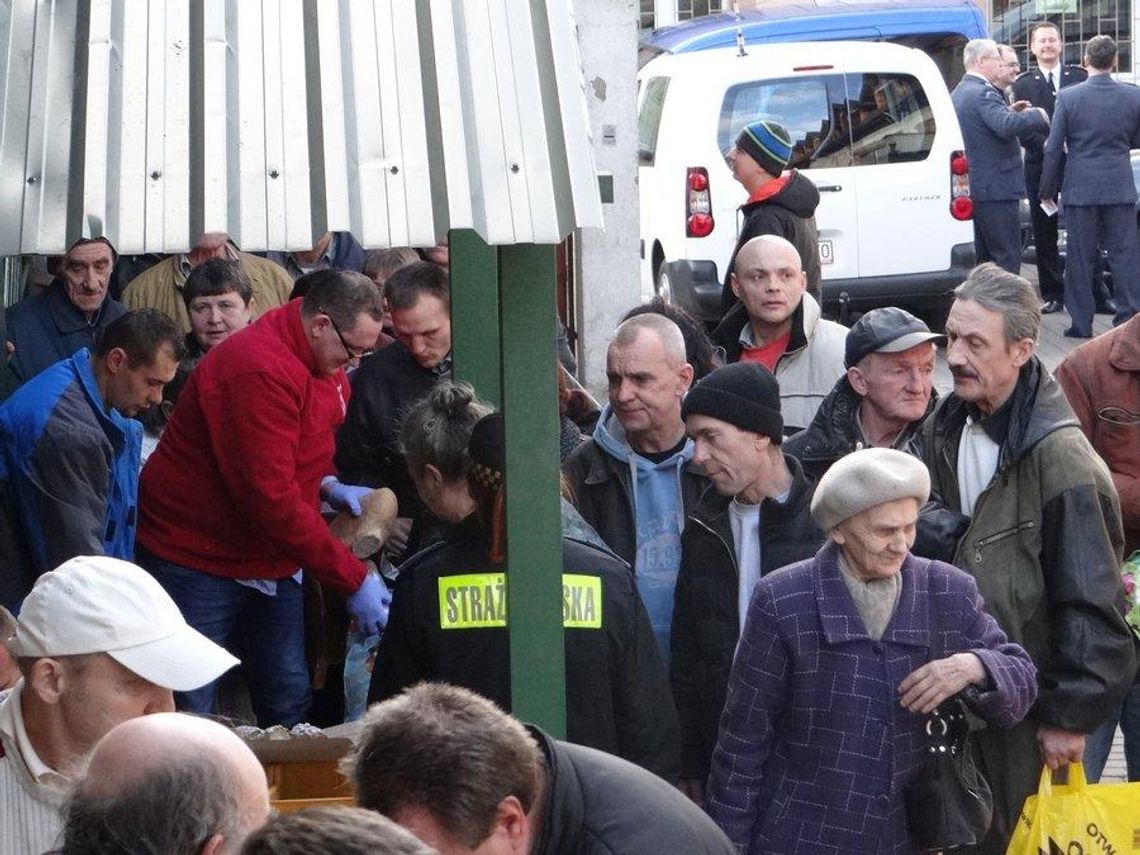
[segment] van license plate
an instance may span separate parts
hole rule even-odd
[[[835,259],[834,254],[833,241],[829,239],[820,239],[818,243],[820,261],[821,265],[828,265],[833,264]]]

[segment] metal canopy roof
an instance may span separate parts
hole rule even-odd
[[[433,244],[448,228],[472,228],[491,244],[556,243],[575,227],[603,225],[570,0],[0,0],[0,254],[59,252],[81,235],[106,235],[123,253],[184,251],[202,231],[225,231],[245,250],[308,248],[326,230],[349,230],[367,247]]]

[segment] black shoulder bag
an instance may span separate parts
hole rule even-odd
[[[918,852],[941,852],[978,844],[985,836],[992,820],[993,800],[990,786],[976,765],[968,741],[969,727],[964,704],[960,697],[954,695],[930,714],[926,724],[927,748],[926,759],[921,771],[905,790],[905,804],[909,829]]]

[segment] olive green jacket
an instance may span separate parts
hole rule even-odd
[[[1059,386],[1035,358],[1024,368],[1014,396],[1006,441],[1002,444],[996,474],[975,503],[973,515],[957,546],[954,563],[975,577],[988,608],[1010,638],[1028,651],[1039,669],[1040,695],[1030,717],[1060,727],[1089,734],[1123,698],[1136,667],[1132,636],[1122,617],[1123,591],[1120,574],[1123,540],[1119,501],[1109,471],[1083,434]],[[960,508],[956,471],[959,442],[967,414],[966,402],[950,393],[923,426],[924,455],[932,477],[932,494],[952,509]]]

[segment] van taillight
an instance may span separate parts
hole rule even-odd
[[[968,167],[968,162],[964,150],[951,152],[950,161],[950,170],[951,190],[950,213],[955,220],[967,220],[972,217],[973,205],[970,193]]]
[[[688,237],[704,237],[710,234],[715,226],[711,211],[711,198],[708,175],[706,168],[696,167],[687,169],[686,188],[686,229]]]

